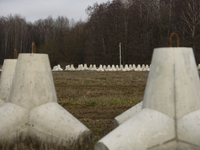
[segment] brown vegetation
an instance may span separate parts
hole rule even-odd
[[[107,72],[85,71],[75,71],[73,72],[65,71],[63,72],[53,72],[53,75],[59,103],[68,111],[71,113],[91,130],[93,134],[94,138],[93,144],[98,140],[114,129],[114,123],[113,121],[115,117],[131,107],[138,103],[142,100],[146,83],[148,72],[133,72],[135,71],[127,72]]]

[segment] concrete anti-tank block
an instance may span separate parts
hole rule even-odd
[[[154,49],[151,68],[148,78],[143,101],[142,110],[138,114],[126,121],[102,139],[95,145],[95,149],[106,149],[113,150],[124,149],[141,150],[145,149],[152,150],[161,150],[170,149],[183,150],[188,149],[193,150],[200,149],[200,117],[200,83],[192,48],[185,48],[182,47],[178,48],[160,48]],[[144,112],[147,108],[156,112],[152,116],[144,115]],[[147,126],[137,123],[141,121],[146,124],[145,120],[153,119],[149,121]],[[163,128],[167,129],[168,135],[163,132]],[[160,120],[168,118],[166,122]],[[155,127],[157,132],[153,132]],[[148,140],[152,138],[154,141]],[[130,128],[129,122],[132,126]],[[154,139],[155,137],[160,140]],[[133,132],[135,136],[132,136]],[[158,115],[160,113],[163,115]],[[159,116],[164,118],[159,118]],[[131,144],[128,143],[129,140]]]
[[[73,143],[79,142],[79,140],[82,141],[91,134],[90,130],[64,109],[57,103],[57,98],[51,70],[47,54],[19,54],[18,61],[16,67],[16,71],[14,76],[13,81],[8,98],[8,102],[0,108],[0,144],[6,140],[10,143],[14,142],[17,137],[17,140],[21,134],[23,136],[22,140],[27,138],[29,136],[33,138],[37,137],[42,142],[52,142],[58,144],[56,139],[59,139],[59,144],[65,146],[66,146],[66,142]],[[52,139],[51,141],[46,139]]]

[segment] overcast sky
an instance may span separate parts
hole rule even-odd
[[[44,19],[51,15],[53,18],[57,18],[57,16],[64,16],[68,18],[70,21],[72,18],[76,21],[79,21],[81,18],[84,22],[87,18],[87,13],[86,15],[85,10],[89,5],[92,6],[96,2],[99,4],[105,2],[110,1],[108,0],[0,0],[0,16],[4,16],[6,17],[10,14],[14,15],[16,14],[20,15],[26,19],[26,21],[34,22],[35,21],[39,19]]]

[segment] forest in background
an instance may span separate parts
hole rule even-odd
[[[85,63],[90,64],[106,64],[104,65],[119,64],[119,43],[122,43],[122,64],[150,64],[153,49],[157,47],[169,47],[169,40],[170,34],[174,32],[179,35],[181,47],[192,47],[194,52],[197,63],[200,63],[200,1],[198,0],[129,0],[125,3],[120,0],[113,0],[113,1],[100,4],[96,3],[92,6],[87,6],[86,11],[88,17],[87,21],[70,22],[66,14],[55,19],[50,16],[45,19],[39,19],[33,23],[27,22],[26,19],[18,15],[0,16],[0,64],[2,64],[4,59],[14,58],[14,49],[17,49],[18,53],[30,53],[32,48],[32,42],[35,42],[36,46],[36,51],[39,53],[45,53],[49,54],[51,66],[57,65],[59,63],[64,65],[68,64],[72,64],[76,65]],[[173,41],[173,46],[176,46],[176,39],[174,36]]]

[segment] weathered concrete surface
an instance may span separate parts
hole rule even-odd
[[[192,48],[158,48],[154,50],[151,68],[148,78],[143,101],[142,110],[138,114],[126,121],[98,142],[95,146],[95,150],[103,149],[116,150],[122,149],[143,150],[164,150],[169,149],[180,150],[184,150],[188,149],[193,150],[200,149],[200,120],[200,83]],[[151,110],[154,112],[146,114],[146,110]]]
[[[157,111],[149,109],[143,109],[142,111],[135,116],[125,122],[119,126],[114,130],[98,142],[95,146],[95,150],[103,150],[107,149],[116,150],[133,150],[131,149],[140,150],[144,150],[158,144],[163,144],[164,142],[169,140],[174,139],[175,135],[174,130],[174,123],[173,119],[172,119],[166,115]]]
[[[29,110],[36,107],[46,103],[49,102],[57,102],[56,91],[55,93],[55,88],[51,71],[48,56],[45,54],[20,54],[18,60],[17,66],[16,67],[16,71],[15,75],[13,79],[13,85],[11,88],[11,93],[12,93],[9,97],[9,101],[20,106]]]
[[[4,105],[5,103],[6,102],[0,99],[0,106]]]
[[[123,123],[129,119],[133,117],[137,114],[142,110],[142,106],[143,102],[141,102],[139,103],[126,111],[119,115],[120,116],[115,117],[114,122],[115,127],[116,127]]]
[[[159,49],[155,49],[153,55],[152,61],[151,63],[152,65],[151,70],[148,77],[143,101],[143,108],[147,108],[151,109],[156,110],[165,114],[172,118],[173,118],[175,114],[173,113],[175,112],[174,105],[174,59],[174,49],[172,48],[161,48]]]
[[[1,76],[0,88],[0,106],[4,103],[2,102],[1,101],[7,102],[8,100],[7,101],[10,91],[10,90],[12,83],[15,72],[15,68],[17,63],[17,59],[5,59],[3,64]]]
[[[52,75],[48,57],[48,55],[44,54],[19,54],[15,75],[13,79],[13,82],[8,99],[8,103],[0,107],[0,143],[2,143],[6,140],[7,142],[11,143],[18,139],[21,134],[23,136],[22,140],[29,136],[33,138],[37,137],[42,142],[51,142],[59,144],[66,146],[66,142],[70,142],[74,143],[78,142],[79,138],[85,138],[91,134],[90,130],[64,109],[57,103],[57,99]]]
[[[11,143],[16,141],[19,137],[23,140],[27,136],[28,132],[28,117],[29,113],[28,110],[21,107],[17,105],[11,103],[7,103],[0,107],[0,143],[4,143],[7,142]]]
[[[174,52],[176,56],[180,56],[175,58],[175,64],[176,64],[174,68],[175,70],[175,87],[176,95],[175,93],[176,111],[176,115],[177,119],[179,119],[184,116],[192,112],[200,109],[200,87],[199,76],[197,71],[196,64],[192,51],[192,49],[187,48],[180,50],[175,50]]]
[[[196,110],[198,111],[195,111],[186,115],[180,119],[179,119],[177,124],[178,126],[178,138],[182,141],[189,143],[191,143],[191,145],[196,145],[200,146],[200,110]]]
[[[33,137],[36,136],[41,137],[39,138],[43,140],[41,141],[55,142],[59,144],[60,144],[62,141],[65,146],[68,141],[69,143],[69,137],[71,141],[77,141],[83,132],[90,134],[90,130],[88,129],[73,116],[63,108],[57,103],[55,102],[50,102],[52,103],[47,103],[35,108],[30,111],[29,124],[30,124],[29,131],[29,135]]]

